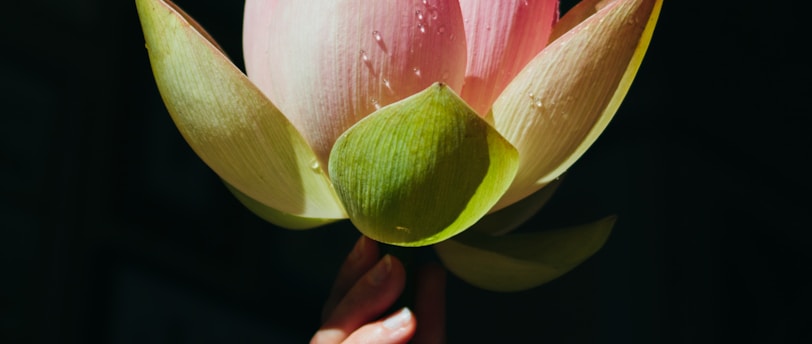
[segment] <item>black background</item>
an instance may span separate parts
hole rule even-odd
[[[288,231],[265,223],[241,207],[183,141],[164,109],[153,81],[133,1],[81,0],[7,3],[0,16],[2,103],[0,122],[0,343],[303,343],[317,327],[320,308],[337,268],[359,234],[346,222],[308,231]],[[513,294],[485,292],[451,277],[448,292],[449,342],[644,343],[793,343],[809,341],[808,226],[810,155],[808,20],[796,2],[726,2],[666,1],[646,59],[619,113],[594,146],[572,167],[554,200],[531,221],[531,229],[581,222],[616,213],[620,218],[605,248],[572,272],[540,288]],[[177,1],[210,32],[241,67],[241,1]]]

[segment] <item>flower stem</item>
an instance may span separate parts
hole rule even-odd
[[[404,289],[399,297],[386,314],[390,314],[406,307],[414,311],[415,300],[416,276],[417,263],[418,264],[416,257],[418,248],[396,246],[392,245],[382,244],[384,253],[389,254],[399,259],[403,265],[406,273],[406,279]]]

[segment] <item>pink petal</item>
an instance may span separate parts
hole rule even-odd
[[[475,0],[459,0],[463,14],[468,50],[466,77],[461,96],[476,112],[483,116],[487,114],[492,104],[506,86],[523,67],[546,46],[553,24],[558,17],[558,0],[511,0],[507,1]]]
[[[439,81],[444,82],[457,92],[461,91],[465,69],[465,35],[458,1],[443,0],[381,1],[346,0],[302,1],[273,1],[247,0],[245,12],[244,41],[247,74],[251,79],[292,122],[310,143],[324,164],[327,160],[331,149],[337,137],[359,120],[381,107],[410,96]]]

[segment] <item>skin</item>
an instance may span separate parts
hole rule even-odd
[[[333,344],[374,343],[387,344],[410,343],[425,344],[445,342],[445,292],[446,274],[444,269],[436,264],[422,267],[416,273],[416,293],[414,311],[408,308],[403,308],[387,315],[382,316],[396,301],[402,292],[406,282],[406,273],[402,263],[396,258],[390,255],[381,256],[376,242],[362,235],[340,269],[330,294],[325,304],[322,316],[323,324],[311,339],[311,344]]]

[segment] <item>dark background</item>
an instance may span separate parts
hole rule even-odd
[[[303,343],[316,330],[321,306],[337,268],[359,234],[345,222],[305,232],[282,230],[262,221],[241,207],[183,141],[163,107],[153,80],[133,1],[80,0],[7,3],[0,14],[2,98],[0,133],[0,343]],[[532,220],[530,228],[543,228],[619,214],[615,230],[604,248],[571,273],[526,293],[504,294],[479,290],[451,277],[448,292],[449,342],[642,343],[796,343],[809,341],[808,220],[810,185],[809,86],[808,19],[794,2],[726,2],[666,1],[650,49],[624,104],[604,134],[569,172],[553,202]],[[242,1],[184,1],[177,2],[208,29],[240,67]]]

